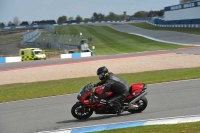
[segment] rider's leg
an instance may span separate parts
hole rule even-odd
[[[118,95],[115,95],[108,100],[108,106],[109,106],[115,109],[117,113],[117,114],[121,114],[123,111],[122,100],[124,99],[124,95],[120,95],[122,94]]]

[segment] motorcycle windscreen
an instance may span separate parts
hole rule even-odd
[[[91,88],[88,88],[87,84],[86,86],[82,87],[82,88],[79,92],[77,98],[79,100],[84,99],[86,99],[84,98],[88,96],[88,92],[92,91],[91,90]]]

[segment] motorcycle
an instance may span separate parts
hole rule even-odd
[[[99,86],[94,89],[94,87],[93,83],[89,83],[84,86],[81,89],[77,96],[78,102],[77,102],[72,106],[71,111],[72,116],[77,119],[81,120],[89,118],[93,113],[94,112],[97,114],[117,114],[117,112],[112,108],[107,108],[107,106],[106,101],[111,97],[113,93],[110,91],[109,91],[107,96],[106,99],[103,99],[96,103],[97,102],[93,102],[94,97],[98,97],[99,96],[103,93],[104,85]],[[147,87],[147,85],[143,83],[138,83],[134,84],[131,84],[129,88],[129,95],[125,97],[125,99],[121,101],[123,108],[123,112],[126,111],[127,111],[133,114],[134,113],[139,113],[143,111],[147,106],[148,102],[146,97],[145,96],[148,92],[146,91]]]

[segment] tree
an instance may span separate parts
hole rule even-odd
[[[94,12],[91,18],[93,21],[100,21],[105,20],[105,15],[100,13],[96,14],[98,13]]]
[[[180,4],[182,4],[188,2],[193,2],[197,0],[180,0]]]
[[[8,22],[8,26],[15,26],[15,24],[10,21]]]
[[[78,22],[79,22],[83,21],[82,16],[81,18],[78,14],[75,20]]]
[[[151,17],[160,16],[160,17],[164,16],[164,10],[159,10],[161,11],[152,11],[148,12],[148,17]]]
[[[136,12],[133,16],[133,17],[142,18],[146,18],[148,16],[148,12],[144,11],[140,11]]]
[[[158,16],[164,16],[164,10],[160,10],[158,13]]]
[[[32,25],[37,23],[39,25],[52,24],[56,24],[56,21],[54,20],[43,20],[39,21],[34,21],[30,24]]]
[[[95,12],[94,12],[91,18],[92,20],[96,21],[98,18],[98,14]]]
[[[30,24],[26,21],[24,21],[19,25],[22,26],[28,26]]]
[[[73,19],[73,17],[69,17],[69,21],[72,21]]]
[[[100,13],[98,15],[98,20],[104,20],[105,19],[105,15]]]
[[[18,17],[14,17],[13,20],[13,22],[16,26],[19,25],[20,21],[19,23],[19,18]]]
[[[5,24],[0,22],[0,27],[4,27],[5,25]]]
[[[66,16],[62,16],[58,18],[57,23],[63,23],[67,21],[67,17]]]
[[[120,20],[120,16],[114,13],[115,12],[110,12],[109,15],[108,15],[104,18],[107,20]]]
[[[84,21],[86,22],[91,21],[91,18],[85,18]]]

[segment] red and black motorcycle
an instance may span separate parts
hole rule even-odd
[[[106,108],[107,105],[105,101],[111,97],[113,93],[112,92],[108,92],[108,95],[106,99],[104,100],[99,101],[101,102],[95,103],[93,102],[94,96],[98,96],[97,97],[102,94],[104,88],[103,84],[102,86],[99,86],[94,89],[93,90],[93,85],[94,84],[90,83],[86,85],[82,87],[82,88],[78,94],[77,98],[79,101],[73,105],[71,109],[71,113],[73,116],[74,117],[80,120],[89,118],[93,113],[95,111],[96,114],[117,114],[117,113],[114,109],[110,108],[111,109]],[[127,111],[131,113],[139,113],[143,111],[147,106],[148,102],[146,97],[145,96],[148,92],[146,91],[147,87],[147,85],[143,83],[135,83],[137,84],[132,84],[129,89],[129,94],[122,102],[122,106],[123,104],[124,111]]]

